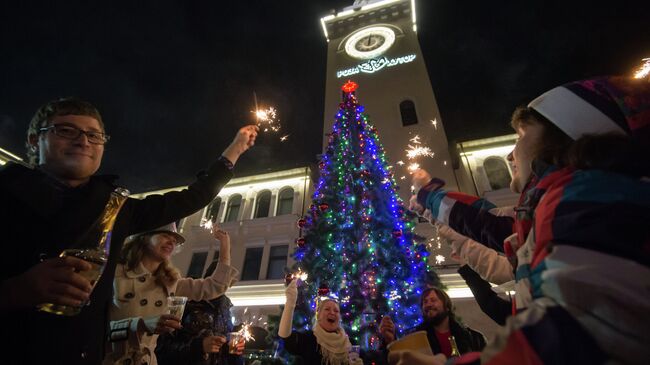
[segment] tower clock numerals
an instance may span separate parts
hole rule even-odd
[[[392,46],[395,41],[395,32],[389,26],[373,26],[364,28],[353,33],[348,37],[345,43],[345,51],[350,56],[359,59],[371,59],[383,54]]]
[[[371,51],[380,47],[385,43],[386,39],[382,35],[376,34],[370,34],[356,42],[355,47],[358,51],[363,52]]]

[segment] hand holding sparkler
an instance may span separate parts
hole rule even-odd
[[[255,140],[259,131],[259,127],[256,125],[248,125],[241,128],[238,132],[234,139],[231,143],[221,155],[226,158],[234,165],[240,156],[251,147],[255,144]]]
[[[220,242],[219,261],[221,263],[230,265],[231,240],[228,232],[220,229],[218,225],[213,225],[211,231],[214,238]]]

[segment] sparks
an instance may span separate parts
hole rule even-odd
[[[298,279],[304,282],[308,279],[308,274],[299,269],[298,272],[292,274],[292,278],[294,279]]]
[[[435,119],[431,120],[432,125],[433,125],[435,130],[437,130],[437,118],[433,118]]]
[[[255,340],[250,331],[250,328],[251,324],[249,323],[244,323],[243,322],[242,327],[239,332],[240,335],[246,342]]]
[[[199,226],[207,230],[211,231],[213,227],[213,223],[212,220],[206,218],[202,218]]]
[[[444,262],[445,261],[445,257],[441,255],[436,255],[435,260],[438,265]]]
[[[413,172],[417,170],[421,166],[417,163],[411,163],[408,167],[408,171],[412,173]]]
[[[425,147],[417,145],[408,145],[408,149],[406,150],[408,159],[412,159],[417,157],[419,156],[432,157],[435,155],[434,154],[429,147]]]
[[[280,138],[281,143],[282,142],[283,142],[287,140],[290,135],[291,134],[288,134],[283,136]]]
[[[405,164],[402,160],[398,161],[395,163],[401,166]]]
[[[644,62],[634,74],[634,78],[639,79],[647,77],[650,73],[650,58],[645,58],[641,60],[644,61]]]
[[[410,139],[410,143],[411,142],[415,144],[421,144],[420,138],[419,135],[415,135],[414,137]]]
[[[277,111],[274,107],[270,107],[267,109],[258,109],[252,112],[256,115],[257,123],[263,132],[267,132],[271,131],[274,132],[278,132],[281,126],[278,122],[277,117]]]

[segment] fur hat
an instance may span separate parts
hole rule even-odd
[[[586,134],[602,134],[611,132],[628,135],[646,141],[650,140],[650,83],[644,80],[615,76],[617,77],[602,77],[573,82],[554,88],[531,101],[528,106],[538,112],[570,137],[575,140]]]
[[[143,235],[152,235],[158,233],[166,233],[171,235],[175,237],[177,241],[176,245],[179,246],[185,242],[185,238],[177,232],[176,225],[174,222],[168,224],[158,228],[152,230],[139,233],[126,237],[124,244],[127,245],[135,241],[139,237]]]

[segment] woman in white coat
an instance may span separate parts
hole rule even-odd
[[[175,251],[185,240],[176,230],[173,223],[159,229],[131,236],[126,239],[116,271],[114,282],[114,298],[110,309],[111,331],[104,364],[139,365],[143,364],[156,365],[155,349],[158,335],[180,328],[180,318],[167,313],[167,296],[183,296],[196,301],[213,299],[223,294],[236,280],[238,270],[230,266],[230,238],[227,232],[214,228],[212,232],[214,238],[220,241],[220,254],[218,264],[212,275],[204,279],[182,278],[177,269],[170,263],[170,258]],[[225,341],[224,337],[214,337],[215,352]]]

